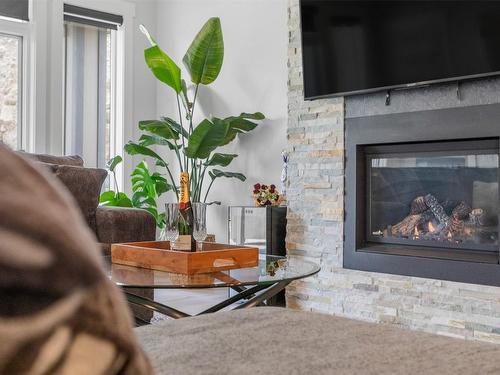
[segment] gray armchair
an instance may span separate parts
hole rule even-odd
[[[94,233],[105,255],[109,255],[110,245],[116,243],[155,240],[156,226],[154,218],[150,213],[144,210],[132,208],[110,207],[99,206],[99,197],[103,183],[107,176],[107,172],[102,169],[84,167],[83,159],[78,156],[56,156],[21,152],[20,154],[43,166],[57,176],[70,192],[78,205],[88,225]]]

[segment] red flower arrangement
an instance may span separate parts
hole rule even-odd
[[[276,189],[276,186],[272,184],[268,186],[268,185],[258,183],[254,185],[253,196],[256,206],[264,206],[271,205],[275,206],[279,205],[282,201],[282,197]]]

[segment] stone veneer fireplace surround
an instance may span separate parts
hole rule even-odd
[[[345,226],[344,268],[490,285],[500,285],[500,272],[498,242],[498,212],[494,212],[493,232],[494,240],[483,246],[474,243],[456,244],[457,249],[450,245],[455,243],[450,230],[450,240],[445,238],[439,241],[409,241],[404,238],[393,238],[394,244],[389,240],[380,241],[372,236],[366,224],[369,218],[366,213],[369,209],[367,202],[369,195],[369,182],[365,150],[383,150],[385,154],[399,152],[403,155],[414,156],[422,149],[442,156],[451,153],[468,153],[484,152],[476,149],[487,148],[490,157],[496,158],[496,169],[489,172],[490,178],[483,185],[496,185],[497,194],[490,194],[490,199],[495,201],[489,211],[498,211],[498,161],[500,129],[500,105],[487,105],[426,111],[355,118],[345,120],[346,139]],[[426,191],[423,183],[417,181],[414,185],[415,195],[435,194],[443,201],[446,197],[446,192],[439,186],[432,186],[433,191]],[[440,173],[449,172],[449,178],[468,170],[455,168],[447,170],[443,168]],[[415,226],[416,236],[412,233],[410,237],[419,238],[419,230]],[[472,199],[464,199],[467,205],[472,203]],[[476,172],[474,178],[481,178],[478,171],[472,171]],[[434,219],[434,227],[440,224]],[[471,196],[472,192],[460,196]],[[411,184],[410,180],[404,183]]]

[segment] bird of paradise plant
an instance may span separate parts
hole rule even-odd
[[[139,121],[139,128],[143,133],[137,142],[131,141],[125,145],[125,151],[131,155],[139,155],[152,159],[157,167],[165,169],[164,177],[157,173],[145,183],[142,179],[153,176],[149,173],[135,173],[136,179],[133,183],[134,196],[132,200],[133,206],[143,208],[156,213],[158,226],[162,228],[162,218],[157,209],[156,200],[161,194],[172,191],[179,200],[179,189],[169,164],[157,151],[159,147],[166,148],[172,152],[181,172],[188,172],[190,177],[190,197],[193,202],[206,202],[211,189],[215,181],[220,178],[235,178],[243,182],[247,178],[241,173],[223,170],[215,167],[226,167],[239,155],[219,152],[215,152],[218,148],[228,145],[238,136],[252,131],[265,116],[261,112],[248,113],[222,118],[216,117],[206,118],[195,125],[194,117],[200,85],[209,85],[216,80],[222,68],[224,53],[224,45],[220,19],[216,17],[209,19],[194,38],[183,58],[183,62],[190,77],[194,92],[190,99],[186,82],[181,75],[181,69],[160,47],[145,27],[141,24],[140,29],[147,38],[151,46],[144,51],[145,61],[155,77],[174,91],[177,110],[176,119],[165,116],[158,119]],[[148,191],[143,190],[145,186],[149,187]]]

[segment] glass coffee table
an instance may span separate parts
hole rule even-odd
[[[225,300],[201,312],[197,315],[215,312],[241,301],[234,309],[242,309],[265,304],[266,301],[285,289],[292,281],[312,276],[320,271],[320,267],[314,263],[298,259],[274,256],[268,256],[259,260],[259,265],[251,268],[245,268],[201,274],[191,275],[180,274],[122,265],[111,263],[108,259],[109,278],[123,289],[130,303],[141,306],[149,310],[160,313],[175,319],[192,316],[184,312],[136,294],[128,290],[129,288],[150,290],[159,289],[176,289],[219,288],[223,287],[233,289],[236,293]]]

